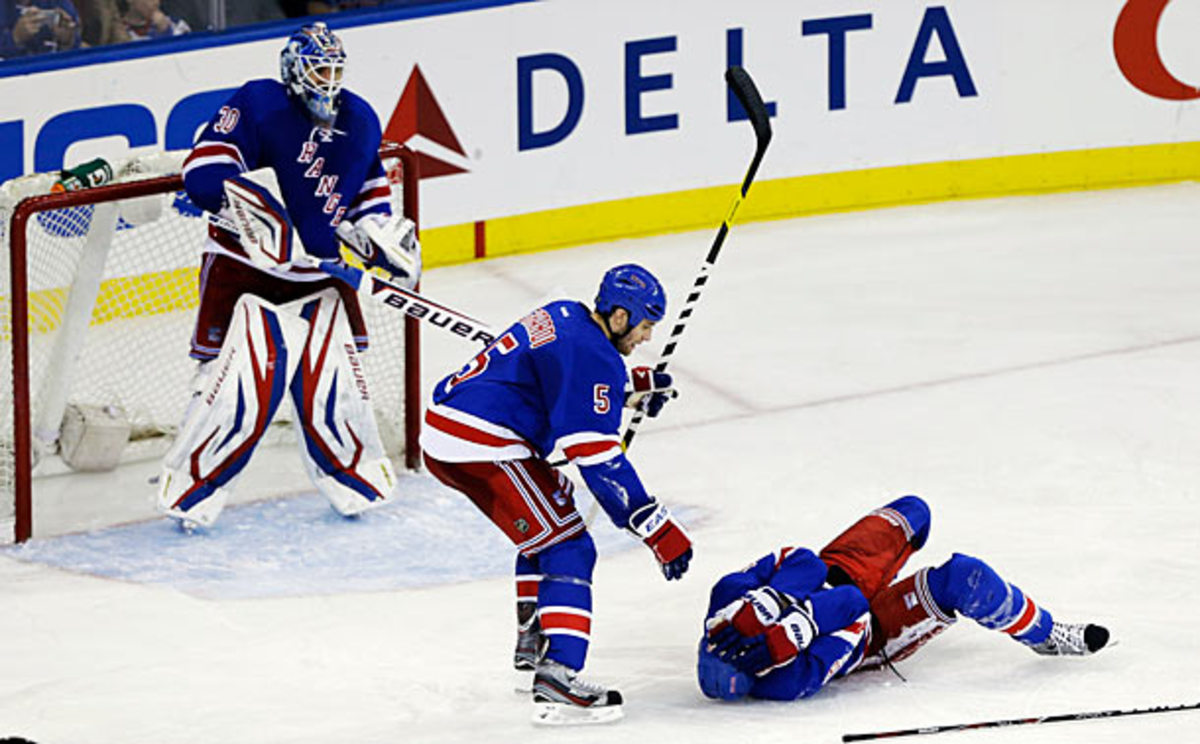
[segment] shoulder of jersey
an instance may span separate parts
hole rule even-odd
[[[251,102],[258,113],[266,115],[273,111],[287,108],[292,105],[285,87],[278,81],[264,78],[249,81],[240,88],[244,98]]]
[[[360,96],[349,89],[343,88],[341,92],[341,106],[347,113],[357,119],[364,119],[375,123],[374,126],[378,128],[378,118],[374,110],[367,101]]]

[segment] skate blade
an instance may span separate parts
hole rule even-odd
[[[585,708],[567,704],[557,703],[540,703],[534,703],[534,710],[531,720],[535,725],[552,726],[569,726],[602,724],[615,722],[623,718],[622,706],[614,705]]]

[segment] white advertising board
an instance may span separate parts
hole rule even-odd
[[[837,0],[747,0],[737,3],[702,0],[545,0],[399,20],[378,14],[370,24],[341,26],[331,17],[350,54],[347,85],[368,99],[386,127],[417,67],[428,91],[406,102],[413,145],[458,172],[426,180],[422,196],[425,227],[455,225],[551,209],[735,183],[740,178],[753,142],[746,124],[729,117],[722,73],[733,62],[748,68],[773,111],[775,142],[758,178],[768,180],[891,166],[1200,140],[1200,48],[1192,37],[1200,22],[1200,0],[1121,0],[940,0],[865,0],[850,7]],[[4,111],[0,116],[0,171],[5,177],[135,148],[182,148],[224,91],[254,77],[275,77],[284,28],[270,37],[216,45],[2,78]]]

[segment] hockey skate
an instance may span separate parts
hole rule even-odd
[[[541,725],[579,725],[605,723],[616,721],[623,717],[622,700],[620,693],[584,679],[575,671],[552,660],[544,659],[538,663],[534,676],[533,693],[534,710],[532,718],[533,723]]]
[[[532,691],[535,671],[538,664],[545,652],[549,640],[542,634],[540,624],[536,615],[532,615],[527,621],[518,625],[518,635],[513,659],[514,671],[514,687],[517,692],[528,693]]]
[[[1104,627],[1092,624],[1067,624],[1054,622],[1049,636],[1039,644],[1029,646],[1038,654],[1050,656],[1084,656],[1093,654],[1106,646],[1109,640],[1109,631]]]

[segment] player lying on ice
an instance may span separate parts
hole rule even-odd
[[[984,627],[1003,633],[1039,654],[1081,656],[1097,652],[1107,644],[1110,633],[1098,624],[1063,624],[981,560],[958,552],[940,566],[923,568],[894,584],[893,580],[911,554],[923,546],[930,530],[930,511],[924,500],[907,495],[865,516],[815,555],[805,548],[788,548],[766,556],[744,570],[724,576],[712,589],[698,661],[699,685],[708,697],[730,700],[749,697],[789,701],[814,695],[828,682],[858,670],[875,668],[908,657],[963,615]]]
[[[251,80],[236,91],[206,125],[183,166],[184,187],[192,201],[212,216],[200,276],[200,301],[190,355],[200,361],[188,407],[159,482],[158,509],[188,527],[212,525],[283,400],[289,396],[295,412],[299,448],[308,477],[339,513],[349,516],[390,501],[397,481],[381,442],[359,353],[367,347],[367,332],[356,294],[349,285],[308,263],[307,257],[340,261],[343,249],[371,269],[411,288],[420,276],[420,251],[412,221],[391,213],[390,186],[378,155],[382,134],[376,115],[363,99],[341,86],[346,56],[339,38],[320,22],[305,26],[290,37],[280,55],[282,83],[271,79]]]
[[[623,450],[619,434],[623,406],[641,408],[653,417],[673,393],[669,375],[635,367],[630,381],[622,357],[650,338],[655,324],[665,316],[666,296],[658,280],[644,268],[629,264],[615,267],[604,275],[593,308],[576,301],[557,301],[537,309],[513,325],[459,371],[441,380],[434,388],[420,439],[427,467],[444,484],[463,493],[504,532],[517,548],[518,642],[514,661],[518,670],[531,673],[535,724],[598,723],[621,718],[621,694],[580,677],[590,643],[591,584],[597,551],[574,501],[572,482],[546,461],[557,445],[578,468],[590,491],[614,523],[643,541],[652,550],[668,581],[683,576],[692,555],[690,540],[665,506],[649,495]]]

